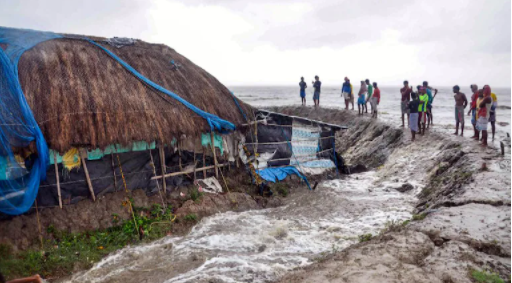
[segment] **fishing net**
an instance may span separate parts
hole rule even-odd
[[[40,181],[46,179],[46,169],[48,162],[48,147],[41,131],[24,96],[18,77],[18,63],[23,52],[44,41],[61,37],[55,33],[5,28],[0,28],[0,78],[0,158],[5,170],[4,176],[0,182],[0,212],[12,215],[20,214],[28,210],[34,202],[38,189]],[[20,155],[23,159],[15,158]]]

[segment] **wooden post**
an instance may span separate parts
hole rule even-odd
[[[94,202],[96,198],[95,195],[90,178],[88,170],[86,164],[85,160],[86,152],[83,148],[80,148],[80,155],[84,170],[89,190],[93,199]]]
[[[239,143],[238,139],[235,143],[236,147],[235,145],[235,150],[234,157],[235,155],[236,168],[239,168]]]
[[[215,169],[215,175],[218,180],[218,164],[216,156],[216,152],[214,142],[214,134],[212,130],[211,135],[211,146],[213,154],[214,163]]]
[[[166,185],[165,176],[166,172],[165,163],[165,157],[164,148],[162,144],[160,144],[159,147],[159,152],[161,165],[162,179],[162,183],[164,191],[165,194],[166,192]]]
[[[114,188],[115,190],[113,191],[117,192],[117,180],[115,168],[114,157],[112,151],[111,153],[111,164],[113,172],[114,180]]]
[[[62,201],[61,190],[60,186],[59,173],[57,159],[57,154],[58,153],[54,152],[54,160],[55,170],[56,180],[57,190],[59,202],[59,206],[62,210]]]
[[[207,148],[203,147],[203,166],[202,166],[203,168],[206,167],[205,161],[206,149]],[[206,179],[206,169],[203,169],[203,179]]]
[[[177,143],[178,145],[179,161],[179,167],[180,171],[183,171],[182,165],[182,161],[181,146],[181,141],[180,139]]]
[[[194,146],[193,156],[194,168],[193,179],[195,182],[196,178],[196,167],[197,169],[196,155],[195,144]]]

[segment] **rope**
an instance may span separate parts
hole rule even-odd
[[[141,236],[140,231],[136,220],[134,214],[134,212],[132,204],[128,196],[128,191],[126,181],[123,172],[119,156],[117,153],[116,155],[118,162],[118,164],[122,178],[125,190],[126,196],[126,200],[130,207],[129,207],[131,212],[135,227],[139,236],[140,238]]]
[[[245,113],[239,104],[239,103],[233,92],[230,92],[233,97],[234,101],[244,118],[247,122],[248,122],[248,121],[247,117]]]

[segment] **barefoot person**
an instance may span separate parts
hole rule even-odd
[[[477,127],[482,133],[482,146],[487,146],[487,129],[488,121],[490,113],[490,109],[492,105],[492,101],[490,87],[486,85],[483,90],[483,98],[478,105],[479,109],[478,110],[478,114]]]
[[[474,139],[478,137],[478,131],[476,128],[476,105],[478,97],[478,88],[476,84],[472,84],[470,87],[473,94],[471,97],[471,101],[470,108],[467,114],[468,116],[471,115],[471,122],[473,126],[474,131],[474,135],[471,137]]]
[[[496,114],[497,102],[497,98],[496,94],[491,92],[491,97],[493,102],[490,110],[489,121],[491,123],[492,133],[492,141],[494,141],[495,133]]]
[[[370,102],[372,110],[372,118],[377,118],[377,111],[378,105],[380,102],[380,90],[376,82],[373,82],[373,89],[374,89],[372,97]]]
[[[418,111],[420,102],[416,93],[412,92],[411,95],[412,100],[408,103],[409,112],[408,117],[409,119],[408,124],[411,131],[411,135],[412,135],[411,141],[415,141],[415,135],[417,134],[415,133],[419,131],[418,120],[419,116]]]
[[[432,104],[434,99],[437,94],[438,90],[433,88],[429,86],[427,81],[424,81],[423,83],[423,87],[424,87],[429,99],[427,105],[427,111],[428,123],[427,127],[431,126],[429,125],[432,124],[433,126],[433,119],[432,108]],[[434,94],[432,96],[432,90],[434,90]]]
[[[365,96],[367,91],[367,87],[364,81],[361,81],[361,84],[360,89],[358,95],[358,115],[363,115],[366,103]]]
[[[315,76],[315,81],[312,82],[314,89],[314,93],[313,98],[315,106],[316,107],[320,106],[319,105],[319,101],[321,89],[321,83],[318,76]]]
[[[464,126],[464,112],[466,105],[467,107],[468,102],[466,97],[465,94],[460,92],[460,87],[457,85],[453,87],[453,88],[455,103],[455,112],[456,128],[455,135],[458,135],[459,127],[459,123],[461,126],[461,134],[459,135],[463,136]]]
[[[345,109],[348,110],[349,108],[349,104],[351,101],[352,92],[352,88],[349,80],[346,76],[344,79],[344,82],[342,86],[342,95],[344,99],[345,105],[346,106]]]
[[[300,90],[300,94],[302,105],[305,106],[306,104],[306,94],[305,90],[307,87],[307,85],[304,80],[304,77],[301,77],[301,81],[299,82]]]
[[[424,87],[420,87],[419,92],[419,99],[420,103],[418,108],[420,127],[420,134],[423,135],[425,134],[425,126],[427,122],[427,107],[429,99],[428,95],[426,92],[426,88]]]
[[[404,87],[400,89],[401,97],[401,103],[402,123],[402,127],[406,126],[405,125],[404,117],[407,113],[407,120],[409,124],[409,115],[410,111],[408,105],[411,98],[411,93],[412,89],[409,86],[408,81],[403,81]]]
[[[348,81],[350,85],[351,91],[350,95],[351,93],[351,97],[350,102],[352,106],[352,109],[350,110],[354,110],[354,93],[352,83],[351,85],[350,80],[348,80]]]
[[[365,102],[365,113],[368,113],[367,108],[367,104],[370,100],[373,94],[373,87],[370,83],[369,79],[366,79],[365,81],[367,88],[367,94]]]

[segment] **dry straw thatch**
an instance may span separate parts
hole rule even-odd
[[[146,85],[136,78],[102,50],[83,40],[68,38],[45,41],[25,52],[19,61],[19,76],[22,87],[29,104],[50,148],[63,152],[74,146],[86,146],[92,148],[103,148],[110,144],[119,143],[127,146],[133,141],[158,141],[166,143],[182,136],[193,137],[210,130],[206,121],[201,117],[164,93],[159,92]],[[146,77],[183,98],[203,110],[218,116],[237,125],[245,122],[228,89],[211,75],[172,49],[162,44],[152,44],[137,40],[135,44],[117,48],[109,45],[100,38],[93,39],[114,53]],[[241,108],[248,114],[252,112],[252,108],[240,101]],[[177,70],[173,70],[172,60],[181,65]]]

